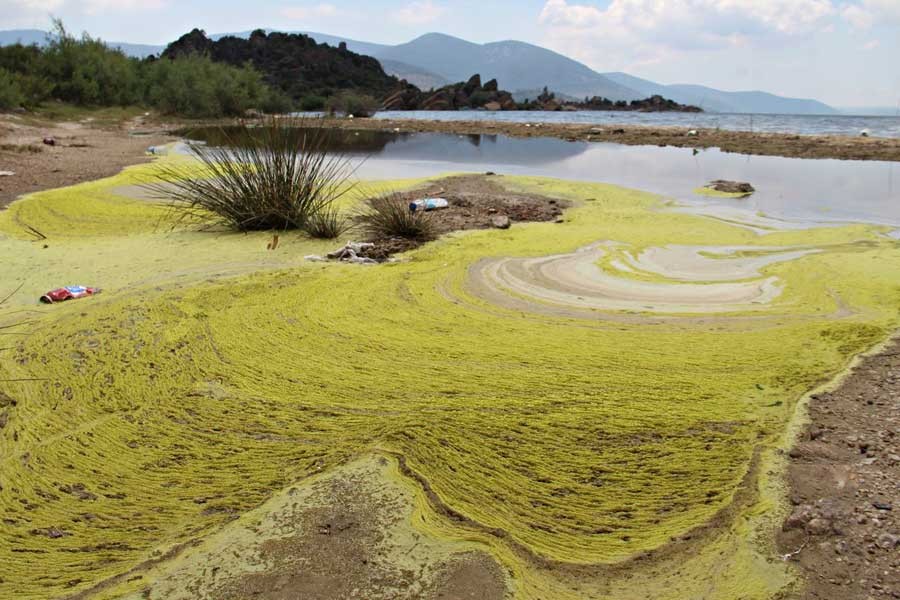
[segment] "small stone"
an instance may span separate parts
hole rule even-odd
[[[876,501],[871,504],[875,508],[882,511],[892,511],[893,509],[892,504],[886,502]]]
[[[878,538],[876,542],[879,548],[889,550],[894,548],[900,545],[900,536],[895,535],[890,533],[882,533]]]
[[[791,514],[786,520],[783,525],[783,529],[786,531],[793,529],[798,529],[803,527],[813,519],[813,510],[812,506],[805,504],[796,507]]]
[[[827,519],[817,517],[808,522],[805,529],[811,535],[823,535],[829,533],[832,528],[832,523]]]
[[[491,223],[494,228],[501,229],[510,229],[511,223],[509,217],[504,215],[498,215],[491,218]]]

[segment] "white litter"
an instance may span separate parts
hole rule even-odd
[[[441,198],[426,198],[424,199],[416,200],[410,203],[409,207],[412,213],[420,210],[429,211],[448,208],[449,204],[448,200]]]
[[[11,171],[0,171],[0,177],[5,177],[14,176],[15,174],[15,172]]]
[[[341,248],[327,255],[328,259],[357,264],[378,264],[375,260],[367,257],[359,256],[363,251],[371,249],[376,246],[372,243],[359,243],[351,241]]]

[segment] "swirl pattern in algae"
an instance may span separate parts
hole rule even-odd
[[[152,167],[141,166],[109,180],[29,196],[0,216],[4,288],[26,283],[0,314],[11,348],[0,353],[3,427],[0,433],[0,597],[45,598],[79,594],[220,528],[288,486],[373,452],[401,458],[407,484],[419,488],[415,527],[434,538],[477,541],[505,565],[517,597],[684,598],[771,598],[791,585],[790,572],[767,554],[764,515],[778,509],[775,455],[805,393],[841,373],[855,356],[883,341],[896,326],[900,297],[900,246],[879,228],[860,225],[759,234],[748,228],[667,209],[655,196],[610,186],[524,178],[500,178],[504,185],[575,201],[563,224],[517,224],[511,229],[450,234],[392,264],[370,267],[303,262],[302,255],[320,252],[328,245],[289,235],[277,252],[265,252],[266,236],[170,229],[160,208],[113,192],[144,178]],[[606,240],[633,257],[667,246],[743,248],[741,252],[810,249],[759,268],[759,278],[777,280],[779,292],[751,310],[671,315],[629,311],[554,312],[543,299],[506,303],[473,287],[473,266],[487,259],[563,255]],[[102,296],[66,305],[23,309],[43,288],[64,283],[101,285]],[[678,284],[663,273],[622,271],[616,276]],[[46,233],[48,249],[27,239],[24,223]],[[703,540],[672,555],[672,541]],[[109,588],[91,596],[117,597]]]

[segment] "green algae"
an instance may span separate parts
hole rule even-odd
[[[0,527],[0,593],[35,599],[77,591],[222,526],[232,515],[258,507],[277,490],[375,449],[401,455],[448,507],[480,526],[470,530],[449,522],[420,497],[416,524],[439,539],[474,539],[487,546],[513,571],[517,596],[639,598],[653,590],[662,599],[702,592],[707,598],[769,598],[790,582],[784,566],[770,563],[759,544],[748,542],[752,513],[739,515],[682,567],[668,562],[647,569],[648,576],[597,581],[557,574],[515,551],[575,565],[616,565],[644,551],[658,549],[731,507],[756,456],[779,446],[801,396],[844,369],[853,357],[882,341],[895,328],[900,299],[900,248],[877,228],[862,225],[759,234],[718,220],[665,211],[652,195],[608,186],[529,178],[502,178],[504,185],[577,201],[564,224],[521,224],[509,230],[456,233],[411,254],[408,261],[374,268],[304,263],[302,255],[322,252],[324,244],[296,236],[274,254],[265,251],[266,236],[173,230],[157,205],[115,197],[110,190],[148,175],[143,166],[110,180],[34,195],[0,215],[1,246],[9,265],[3,284],[26,280],[26,291],[0,317],[11,320],[29,297],[76,277],[107,289],[102,297],[40,310],[28,336],[0,364],[0,379],[47,379],[0,385],[17,403],[0,435],[1,505],[6,520]],[[664,245],[818,246],[825,251],[763,269],[784,281],[785,291],[756,320],[625,323],[530,315],[491,304],[467,291],[467,268],[482,257],[562,254],[599,240],[615,240],[633,252]],[[22,238],[22,222],[47,233],[49,249]],[[773,505],[768,493],[754,509]],[[33,533],[59,529],[61,538]]]
[[[695,194],[714,198],[727,199],[741,199],[749,197],[753,192],[725,192],[714,189],[710,187],[700,187],[693,190]]]

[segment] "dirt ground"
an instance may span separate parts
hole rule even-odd
[[[143,117],[138,117],[116,124],[98,124],[88,118],[75,122],[43,122],[14,115],[0,115],[0,171],[12,171],[12,176],[0,176],[0,210],[20,196],[31,192],[62,187],[114,175],[124,167],[149,160],[146,150],[151,146],[175,140]],[[55,145],[51,146],[43,143],[44,138],[53,138]]]
[[[512,227],[518,222],[562,220],[563,210],[568,206],[567,202],[533,194],[513,193],[493,181],[491,175],[466,175],[442,179],[439,184],[432,184],[414,191],[397,193],[407,202],[426,197],[439,197],[448,200],[449,208],[428,212],[427,217],[433,222],[435,231],[439,235],[462,230]],[[421,242],[399,238],[369,240],[376,244],[375,248],[365,252],[364,256],[378,260],[384,259],[395,253],[409,250],[419,246]]]
[[[717,147],[726,152],[746,154],[807,158],[827,158],[861,160],[900,161],[900,139],[865,137],[827,136],[813,136],[775,133],[759,133],[710,129],[696,129],[696,135],[690,135],[688,127],[601,126],[593,125],[536,123],[532,124],[473,121],[384,120],[380,119],[330,119],[329,126],[352,129],[416,132],[439,132],[459,134],[499,134],[517,137],[554,137],[575,141],[605,142],[632,145],[644,145],[704,148]]]
[[[788,474],[793,512],[785,523],[779,538],[780,550],[794,560],[807,580],[807,589],[797,597],[806,600],[863,600],[879,598],[900,598],[900,459],[900,340],[888,346],[882,353],[864,359],[837,390],[813,396],[809,408],[811,423],[802,440],[790,453],[791,461]]]

